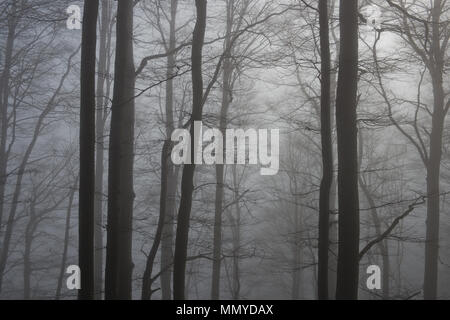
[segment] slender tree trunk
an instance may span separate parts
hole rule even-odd
[[[98,66],[97,87],[96,131],[96,153],[95,176],[95,199],[94,208],[95,222],[94,237],[95,253],[94,257],[95,273],[94,277],[95,287],[95,300],[101,300],[103,291],[103,188],[104,166],[104,149],[105,113],[105,107],[108,97],[105,97],[105,86],[107,74],[107,65],[109,52],[108,47],[108,42],[111,35],[108,33],[111,20],[111,9],[109,0],[101,0],[101,6],[100,27],[99,50]]]
[[[16,2],[12,0],[11,9],[12,7],[8,20],[8,30],[5,49],[3,70],[0,76],[0,133],[0,234],[3,229],[3,223],[2,225],[3,218],[4,204],[5,186],[7,178],[7,163],[8,161],[6,151],[6,147],[8,131],[8,104],[10,88],[9,87],[13,51],[16,34],[16,29],[18,21],[17,15]]]
[[[134,194],[133,187],[134,132],[135,114],[134,98],[135,74],[133,55],[133,0],[122,0],[118,2],[117,19],[117,30],[114,87],[111,122],[109,154],[107,240],[105,279],[105,299],[132,299],[132,227]]]
[[[329,255],[328,278],[328,292],[330,300],[335,299],[336,286],[337,278],[337,266],[338,244],[338,221],[336,211],[337,211],[336,204],[337,189],[336,178],[333,174],[333,180],[331,188],[330,197],[330,210],[333,214],[330,215],[329,228]]]
[[[162,231],[161,248],[161,282],[162,300],[171,300],[171,272],[173,261],[173,239],[175,206],[178,169],[175,169],[170,159],[166,159],[167,163],[167,174],[161,173],[162,180],[167,179],[167,184],[166,201],[164,217],[164,226]],[[174,108],[173,95],[173,76],[176,64],[175,54],[169,54],[167,58],[167,67],[166,78],[169,79],[166,83],[166,143],[170,143],[170,138],[174,128],[174,117],[173,113]],[[178,4],[178,0],[171,0],[171,13],[169,35],[169,42],[168,51],[171,52],[176,48],[176,17]]]
[[[296,178],[294,176],[294,188],[293,192],[294,196],[294,227],[293,231],[294,235],[293,248],[293,255],[294,259],[293,270],[293,277],[292,290],[291,294],[292,300],[297,300],[301,298],[302,272],[301,264],[302,260],[302,250],[301,237],[300,237],[302,230],[302,214],[300,210],[298,201],[297,196],[299,194],[298,190],[298,186]]]
[[[24,258],[23,265],[23,270],[24,292],[24,300],[29,300],[31,296],[31,275],[32,271],[31,260],[31,249],[33,237],[35,220],[36,215],[35,213],[36,205],[35,201],[36,201],[35,197],[31,200],[30,207],[29,220],[26,227],[25,234],[25,240],[24,251],[23,260]]]
[[[221,264],[222,242],[222,220],[223,208],[224,186],[224,165],[220,164],[216,164],[216,181],[215,204],[214,226],[213,237],[213,259],[212,276],[211,299],[214,300],[219,300],[220,296],[220,282]],[[231,75],[232,77],[233,67],[230,60],[230,56],[225,56],[223,63],[223,80],[222,101],[220,113],[220,122],[219,126],[224,138],[228,121],[227,116],[231,100],[232,92]],[[225,39],[225,51],[230,52],[231,33],[233,21],[232,17],[233,13],[234,1],[232,0],[227,3],[227,23]]]
[[[440,169],[442,154],[442,137],[446,112],[444,108],[443,72],[444,62],[443,53],[440,42],[441,37],[440,28],[440,19],[442,4],[442,0],[435,0],[432,12],[432,58],[433,64],[429,71],[431,75],[433,88],[434,108],[432,118],[432,128],[430,138],[430,146],[429,157],[427,165],[427,209],[426,232],[425,255],[424,288],[424,298],[427,300],[433,300],[437,298],[438,284],[439,235],[440,205]]]
[[[232,168],[233,176],[233,182],[234,196],[233,200],[235,204],[235,209],[236,217],[233,217],[232,212],[229,213],[232,218],[232,224],[231,222],[233,240],[232,238],[233,248],[233,262],[232,285],[232,296],[233,300],[239,300],[240,298],[241,283],[240,282],[240,263],[239,265],[240,257],[241,235],[241,209],[239,203],[239,183],[237,177],[237,167],[235,164]]]
[[[337,276],[337,266],[338,244],[338,224],[337,205],[336,201],[337,199],[337,177],[335,172],[333,176],[330,193],[330,212],[329,231],[329,242],[328,281],[329,287],[328,291],[329,299],[335,299]],[[335,107],[337,83],[337,73],[338,61],[334,61],[331,74],[330,91],[332,131],[333,132],[335,128]],[[334,12],[334,4],[336,0],[333,0],[332,7],[333,11],[330,11],[329,16],[331,17]],[[339,55],[339,44],[337,40],[335,46],[337,51],[337,55]],[[333,154],[336,154],[336,145],[333,143]],[[333,158],[333,171],[337,172],[335,165],[335,161]],[[334,34],[333,37],[336,41]]]
[[[55,297],[55,300],[59,300],[61,295],[61,291],[66,267],[67,255],[70,236],[70,222],[73,203],[75,192],[78,182],[79,178],[77,177],[74,185],[71,192],[69,194],[69,198],[66,216],[65,226],[64,241],[61,265],[59,273],[57,285]]]
[[[161,282],[162,300],[168,300],[172,299],[172,290],[171,283],[173,259],[174,224],[176,205],[176,192],[178,181],[179,168],[173,168],[168,177],[168,185],[167,200],[165,222],[163,230],[161,249]],[[169,162],[169,167],[173,165]]]
[[[191,160],[192,164],[185,164],[183,168],[181,187],[181,195],[180,206],[178,214],[177,225],[174,260],[173,291],[175,300],[185,300],[185,274],[188,245],[188,239],[193,190],[193,181],[195,170],[194,160],[195,156],[194,152],[191,152]],[[206,25],[207,0],[195,0],[197,17],[193,35],[192,52],[192,84],[193,100],[192,115],[190,121],[191,146],[193,146],[199,141],[195,141],[194,126],[194,121],[202,121],[203,97],[202,55]]]
[[[150,300],[152,293],[152,288],[151,288],[153,281],[152,274],[154,263],[161,239],[164,225],[165,221],[165,217],[167,201],[168,177],[168,164],[170,160],[171,147],[171,143],[166,143],[168,140],[164,144],[163,149],[161,155],[161,161],[162,169],[161,167],[162,177],[161,185],[160,202],[160,213],[158,221],[158,224],[155,236],[154,241],[149,254],[147,258],[145,270],[143,276],[143,283],[141,297],[142,300]]]
[[[336,109],[336,117],[338,148],[338,188],[339,210],[339,245],[336,299],[357,299],[358,295],[359,259],[359,213],[357,147],[357,127],[356,123],[358,52],[358,0],[340,0],[340,51]]]
[[[96,35],[96,31],[99,0],[85,1],[83,21],[82,39],[80,80],[81,96],[80,119],[80,174],[79,197],[79,266],[82,274],[81,281],[81,288],[78,292],[78,298],[82,300],[94,300],[94,205],[95,183],[95,109],[96,105],[95,94]]]
[[[332,138],[331,135],[331,112],[330,91],[331,75],[330,71],[331,67],[330,54],[329,35],[328,0],[319,0],[320,39],[321,65],[321,130],[322,152],[322,166],[323,170],[320,188],[319,213],[318,278],[318,299],[325,300],[329,299],[328,290],[328,263],[329,241],[330,191],[333,178]]]

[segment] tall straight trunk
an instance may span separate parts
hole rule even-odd
[[[293,269],[293,274],[292,289],[291,296],[292,300],[297,300],[302,297],[301,288],[303,271],[301,267],[302,257],[301,233],[302,231],[302,215],[297,197],[294,200],[294,228],[293,232],[294,236],[293,246],[293,254],[294,258]],[[299,194],[297,181],[295,177],[293,179],[294,189],[291,193],[295,195]]]
[[[337,205],[336,201],[337,199],[337,177],[335,172],[333,175],[330,193],[330,214],[329,229],[329,246],[328,277],[328,282],[329,286],[328,293],[329,299],[335,299],[337,276],[337,265],[338,243],[338,224]],[[335,108],[337,81],[337,71],[338,61],[334,61],[331,74],[330,91],[331,111],[332,133],[335,127]],[[333,143],[333,154],[336,154],[336,145]],[[335,46],[338,54],[339,50],[339,45],[337,42]],[[333,158],[333,170],[335,170],[335,161]],[[333,10],[328,15],[330,16],[333,14]],[[334,9],[334,2],[332,8]]]
[[[174,300],[185,300],[185,274],[188,245],[188,241],[190,217],[192,204],[193,187],[193,181],[195,170],[194,160],[195,156],[194,152],[191,152],[191,164],[185,164],[183,168],[181,187],[181,198],[177,221],[174,261],[173,286]],[[194,126],[194,121],[202,121],[203,97],[202,55],[206,25],[207,0],[195,0],[197,16],[193,36],[191,61],[192,63],[192,86],[193,102],[192,113],[190,121],[191,146],[193,147],[199,141],[195,141]]]
[[[241,283],[240,282],[240,260],[241,232],[241,209],[239,203],[239,183],[237,177],[237,166],[235,165],[232,167],[233,179],[234,196],[233,200],[235,204],[235,212],[236,216],[234,218],[231,211],[230,216],[232,219],[231,223],[232,233],[233,255],[232,290],[232,300],[239,300],[240,298]]]
[[[62,256],[57,285],[55,297],[55,301],[60,299],[62,286],[65,273],[67,257],[69,241],[70,237],[70,225],[71,215],[73,203],[75,192],[78,182],[78,177],[77,177],[74,185],[71,192],[69,193],[68,208],[67,206],[65,226],[64,240]]]
[[[29,220],[26,227],[25,234],[25,239],[23,259],[23,273],[24,289],[23,293],[24,300],[29,300],[31,296],[31,275],[32,271],[31,262],[31,249],[33,237],[35,220],[36,216],[36,199],[34,196],[30,204],[30,209]]]
[[[133,55],[133,0],[122,0],[118,2],[116,32],[117,36],[114,84],[110,134],[108,180],[108,206],[105,281],[105,299],[132,299],[132,227],[134,194],[133,187],[134,132],[135,114],[134,98],[135,74]]]
[[[172,282],[171,280],[172,276],[173,254],[174,230],[174,225],[176,205],[176,191],[178,182],[179,168],[173,168],[168,177],[168,183],[167,200],[165,222],[162,238],[161,249],[161,292],[163,301],[172,299]],[[168,166],[173,166],[170,162]]]
[[[105,88],[107,69],[107,55],[109,55],[108,42],[112,34],[108,34],[111,17],[111,10],[109,0],[101,0],[101,7],[99,49],[97,87],[96,131],[96,153],[95,176],[95,195],[94,210],[95,220],[94,239],[95,253],[94,258],[95,272],[94,276],[95,296],[96,301],[102,299],[103,285],[103,194],[104,160],[104,149],[105,111],[105,103],[108,97],[105,97]]]
[[[329,252],[328,275],[328,291],[329,299],[335,299],[337,276],[337,266],[338,244],[338,218],[336,213],[337,209],[336,203],[337,193],[337,188],[336,177],[337,176],[333,175],[333,180],[331,188],[330,197],[330,210],[333,214],[330,215],[329,228]],[[332,98],[331,101],[335,101]]]
[[[336,116],[338,151],[338,189],[339,211],[339,242],[336,299],[357,299],[358,295],[359,257],[359,213],[357,147],[357,125],[356,121],[357,93],[358,47],[358,0],[340,0],[340,48],[336,111]]]
[[[320,187],[319,212],[319,233],[318,256],[318,299],[325,300],[329,299],[328,290],[328,261],[329,243],[330,199],[330,193],[333,177],[332,137],[331,136],[331,103],[330,99],[331,67],[330,54],[329,33],[328,0],[319,0],[320,41],[321,67],[321,132],[322,154],[322,179]]]
[[[222,242],[222,220],[223,208],[224,186],[224,164],[216,164],[216,180],[215,203],[214,228],[213,235],[213,257],[212,276],[211,299],[217,301],[220,297],[220,284],[221,264]],[[233,66],[229,54],[224,58],[223,65],[223,78],[222,101],[221,105],[219,127],[224,138],[227,125],[227,116],[231,100],[232,92],[231,78],[233,70]],[[225,40],[225,51],[230,52],[231,31],[233,22],[232,17],[233,13],[234,1],[232,0],[227,3],[227,22]]]
[[[444,52],[441,47],[440,19],[442,4],[442,0],[435,0],[432,12],[432,55],[431,60],[433,64],[429,69],[432,80],[434,104],[434,108],[432,118],[432,128],[430,138],[430,144],[429,157],[427,165],[427,211],[425,252],[424,288],[424,298],[427,300],[437,299],[438,281],[439,238],[440,202],[440,169],[442,154],[442,137],[446,112],[444,104],[445,95],[443,85]]]
[[[81,288],[78,292],[78,298],[84,300],[90,300],[94,299],[94,204],[95,182],[95,110],[96,106],[95,91],[96,40],[96,31],[99,1],[97,0],[85,1],[83,21],[82,39],[80,81],[81,94],[80,105],[80,174],[79,197],[79,266],[82,274],[81,281]]]
[[[16,34],[16,30],[18,22],[17,13],[16,2],[12,1],[10,14],[8,18],[8,30],[5,49],[3,69],[0,78],[0,158],[0,233],[3,229],[3,216],[4,206],[5,186],[7,178],[7,166],[8,158],[6,150],[7,137],[8,133],[8,104],[10,88],[9,87],[13,51]]]
[[[436,299],[437,295],[438,265],[439,251],[439,231],[440,209],[440,188],[439,186],[440,166],[442,151],[443,114],[442,109],[438,109],[441,102],[435,97],[435,109],[433,115],[433,128],[431,132],[430,151],[430,155],[427,168],[427,211],[426,230],[425,253],[424,287],[424,297],[427,301]],[[440,92],[436,93],[442,97]],[[434,91],[440,91],[439,89]]]
[[[163,148],[161,155],[161,166],[162,178],[161,182],[160,205],[160,213],[156,232],[155,236],[154,241],[149,254],[147,258],[145,270],[143,276],[143,281],[141,297],[142,300],[149,300],[153,292],[151,287],[153,282],[152,274],[154,263],[161,239],[164,225],[165,221],[165,217],[167,201],[168,178],[168,165],[170,157],[170,144],[165,142]]]
[[[171,300],[171,272],[173,261],[173,240],[175,205],[176,198],[177,176],[177,171],[169,159],[166,159],[167,163],[167,173],[161,172],[161,179],[168,179],[167,185],[166,200],[164,219],[164,226],[162,231],[161,248],[161,292],[163,300]],[[173,94],[173,76],[176,64],[175,54],[169,54],[167,58],[167,63],[166,78],[169,79],[166,83],[166,143],[170,143],[170,138],[174,128],[174,118],[173,113],[174,109]],[[171,0],[171,13],[169,31],[169,40],[168,51],[173,52],[176,46],[176,17],[178,4],[178,0]],[[161,188],[161,193],[164,191]]]

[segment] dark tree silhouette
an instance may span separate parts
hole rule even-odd
[[[95,179],[95,112],[96,106],[95,77],[96,55],[96,31],[99,2],[98,0],[92,1],[85,1],[83,20],[81,54],[80,85],[81,92],[80,107],[80,172],[79,195],[79,265],[81,272],[81,289],[78,291],[79,299],[94,299],[94,201]]]
[[[336,107],[336,120],[338,151],[338,192],[339,214],[339,240],[336,299],[357,299],[358,294],[359,242],[359,212],[357,148],[357,127],[356,118],[357,96],[358,48],[358,0],[340,0],[340,49]]]
[[[181,198],[177,221],[176,237],[174,258],[173,291],[175,300],[184,300],[185,296],[185,273],[188,243],[188,239],[190,216],[192,204],[193,185],[193,181],[195,170],[194,158],[195,154],[191,152],[191,164],[185,164],[183,168],[181,187]],[[192,113],[190,121],[191,146],[198,142],[194,140],[194,121],[202,121],[203,97],[202,55],[206,25],[207,0],[195,0],[197,16],[193,34],[191,62],[192,60],[192,79],[193,101]]]
[[[105,278],[105,299],[131,299],[132,289],[132,225],[134,193],[133,188],[134,133],[135,110],[134,99],[135,74],[133,56],[133,0],[122,0],[118,2],[116,33],[117,34],[116,45],[115,71],[111,120],[109,154],[107,239]]]
[[[321,132],[322,154],[322,179],[320,187],[319,212],[319,237],[318,260],[318,298],[322,300],[327,300],[329,296],[328,293],[328,261],[329,239],[330,194],[333,177],[333,165],[331,127],[331,109],[330,92],[331,74],[330,70],[331,66],[330,55],[329,30],[328,0],[319,0],[320,41],[321,67]]]

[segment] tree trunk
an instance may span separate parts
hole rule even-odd
[[[230,211],[232,234],[233,254],[232,291],[232,300],[239,300],[241,287],[240,280],[240,266],[239,262],[240,258],[241,234],[241,209],[239,203],[239,183],[237,177],[237,167],[235,164],[232,168],[233,178],[233,182],[234,196],[233,200],[235,204],[236,216],[235,218]]]
[[[83,21],[82,39],[80,81],[81,94],[80,105],[80,174],[79,197],[79,266],[82,274],[81,281],[81,288],[78,292],[78,298],[82,300],[90,300],[94,299],[94,205],[95,183],[95,110],[96,106],[95,93],[96,36],[96,30],[99,4],[98,0],[85,1]]]
[[[167,139],[164,144],[163,149],[161,155],[161,174],[162,178],[161,182],[160,205],[160,213],[156,232],[155,236],[154,241],[149,254],[147,258],[145,270],[143,276],[143,282],[141,298],[143,300],[150,300],[152,293],[152,289],[151,287],[153,282],[152,275],[153,267],[154,263],[161,239],[164,225],[165,221],[165,217],[167,201],[168,179],[168,164],[170,160],[171,146],[170,142]]]
[[[221,264],[222,242],[222,220],[223,208],[224,186],[224,164],[216,164],[216,180],[215,203],[214,228],[213,235],[213,258],[212,277],[211,300],[219,300],[220,296],[220,282]],[[233,67],[230,58],[230,53],[223,60],[223,78],[222,101],[220,113],[220,122],[219,127],[224,138],[225,137],[227,122],[227,116],[231,100],[232,92],[231,75],[232,77]],[[229,1],[227,4],[227,22],[225,40],[225,51],[230,52],[230,46],[232,25],[233,21],[232,20],[234,1]]]
[[[105,278],[105,299],[132,299],[132,226],[134,193],[133,188],[134,131],[135,113],[134,98],[135,74],[133,56],[133,0],[122,0],[118,2],[116,33],[117,35],[113,100],[111,118],[109,154],[107,240]]]
[[[329,248],[328,283],[328,291],[329,299],[331,300],[335,299],[336,288],[337,278],[337,267],[338,245],[338,219],[336,202],[337,194],[337,190],[336,175],[334,174],[331,188],[330,197],[330,210],[333,214],[330,215],[329,228]],[[331,101],[335,101],[332,98]]]
[[[435,0],[432,12],[432,56],[433,66],[429,70],[431,75],[433,88],[434,108],[432,118],[432,128],[430,138],[430,144],[429,159],[427,165],[427,211],[425,252],[424,291],[424,298],[427,300],[433,300],[437,298],[439,246],[440,195],[440,169],[442,154],[442,137],[445,117],[444,104],[443,74],[444,60],[443,53],[440,42],[440,19],[442,4],[442,0]]]
[[[162,300],[168,300],[172,299],[172,290],[171,283],[173,259],[173,251],[174,225],[176,205],[176,191],[178,183],[178,178],[179,168],[174,168],[169,159],[169,167],[172,167],[172,171],[170,171],[168,178],[168,183],[167,200],[165,222],[163,230],[161,249],[161,282]]]
[[[188,245],[188,239],[193,190],[194,189],[193,182],[195,167],[194,161],[195,153],[191,151],[191,159],[192,164],[185,164],[183,168],[181,187],[181,197],[178,215],[175,247],[173,284],[174,300],[185,300],[185,274]],[[203,97],[202,55],[206,25],[206,16],[207,0],[195,0],[197,17],[193,35],[192,50],[192,88],[193,100],[192,115],[190,121],[191,146],[196,145],[194,130],[194,121],[202,121]]]
[[[103,291],[103,199],[104,156],[104,149],[105,113],[104,111],[108,98],[105,94],[105,86],[108,66],[107,65],[108,61],[107,57],[109,54],[108,45],[111,35],[108,31],[111,21],[111,8],[108,0],[101,0],[101,7],[99,49],[97,85],[97,99],[96,122],[96,153],[95,176],[95,197],[94,210],[95,220],[94,239],[95,253],[94,257],[95,273],[94,277],[95,287],[95,300],[101,300]]]
[[[161,292],[163,300],[170,300],[172,296],[171,291],[171,272],[173,261],[173,235],[176,194],[178,169],[175,169],[170,159],[167,159],[167,178],[161,171],[161,179],[168,179],[167,185],[166,200],[164,219],[164,226],[162,231],[161,248]],[[167,67],[166,78],[169,79],[166,83],[166,139],[169,141],[174,128],[174,118],[173,114],[174,109],[173,94],[173,76],[176,64],[175,54],[169,54],[167,58]],[[169,42],[168,51],[173,52],[176,46],[176,17],[178,4],[178,0],[171,0],[171,14],[169,32]]]
[[[30,289],[32,268],[31,265],[31,249],[33,237],[36,214],[35,210],[36,208],[36,199],[34,196],[30,204],[29,220],[26,226],[25,235],[25,241],[23,259],[24,259],[23,264],[23,270],[24,292],[24,300],[29,300],[31,295],[31,291]]]
[[[328,262],[329,238],[330,193],[333,176],[332,142],[331,131],[331,114],[330,91],[331,75],[330,71],[331,65],[330,56],[328,10],[328,0],[319,0],[320,39],[321,67],[321,132],[322,154],[322,169],[323,167],[322,180],[320,186],[319,213],[319,234],[318,257],[318,299],[325,300],[329,299],[328,290]]]
[[[294,175],[293,179],[294,189],[290,191],[294,196],[294,220],[293,237],[294,237],[292,246],[293,250],[293,279],[291,296],[292,300],[298,300],[303,296],[301,291],[303,271],[301,266],[303,253],[302,248],[303,250],[301,238],[302,230],[302,218],[303,214],[300,209],[298,195],[299,193],[297,180]]]
[[[8,102],[10,89],[9,87],[12,58],[13,51],[16,34],[16,29],[18,21],[17,14],[16,2],[12,1],[11,11],[8,18],[8,30],[5,49],[3,69],[0,78],[0,130],[0,233],[3,229],[3,220],[4,202],[5,186],[7,178],[7,161],[8,163],[6,148],[8,129]]]
[[[55,300],[59,300],[61,295],[61,291],[66,267],[68,248],[70,236],[70,222],[73,203],[75,192],[78,182],[78,177],[77,177],[74,185],[71,192],[69,194],[69,198],[66,216],[65,227],[64,240],[62,257],[60,270],[59,273],[56,291]]]
[[[357,299],[358,295],[359,253],[359,203],[358,190],[357,137],[356,115],[357,99],[358,41],[358,0],[340,0],[340,50],[336,110],[337,139],[338,143],[338,189],[339,211],[339,244],[336,299]]]

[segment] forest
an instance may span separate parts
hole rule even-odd
[[[435,0],[0,0],[0,300],[427,300],[450,300],[450,0]]]

